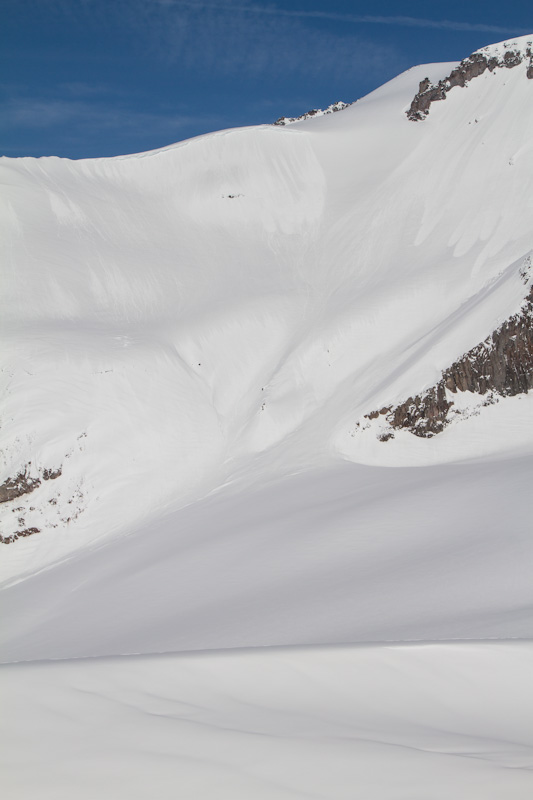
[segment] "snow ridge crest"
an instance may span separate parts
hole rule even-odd
[[[274,125],[283,126],[312,118],[326,115],[343,110],[351,105],[342,101],[337,101],[329,106],[325,109],[312,109],[298,117],[281,117],[273,123]]]

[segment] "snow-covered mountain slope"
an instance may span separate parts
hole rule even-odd
[[[0,500],[1,662],[0,670],[4,684],[0,759],[9,797],[232,798],[355,797],[392,799],[526,800],[532,796],[531,643],[533,624],[533,547],[529,493],[533,468],[533,272],[533,92],[528,53],[533,36],[480,50],[485,61],[417,66],[341,112],[290,124],[222,131],[149,153],[100,160],[1,159],[2,391]],[[414,98],[434,89],[445,93],[423,117],[407,118]]]
[[[220,132],[141,156],[74,162],[52,158],[3,160],[4,340],[3,480],[25,474],[42,483],[34,492],[2,506],[2,536],[37,528],[41,533],[14,542],[3,556],[7,572],[32,570],[91,540],[116,533],[168,503],[184,504],[221,484],[257,454],[281,449],[286,472],[316,465],[340,452],[351,460],[385,464],[436,463],[456,456],[446,438],[423,447],[411,436],[377,447],[352,433],[363,414],[404,399],[434,383],[443,368],[484,339],[504,318],[518,310],[526,291],[519,271],[532,246],[530,177],[533,169],[531,90],[524,66],[485,73],[435,106],[423,125],[408,124],[404,114],[421,77],[447,75],[451,65],[422,66],[406,73],[341,113],[284,128],[266,127]],[[476,440],[464,448],[466,455],[482,455],[492,447]],[[63,471],[56,481],[42,481],[44,469]],[[460,440],[469,439],[469,426],[462,427]]]
[[[486,490],[506,475],[501,459],[525,458],[533,448],[530,395],[522,394],[491,403],[468,392],[453,398],[461,414],[437,436],[425,441],[403,428],[387,442],[379,425],[366,415],[402,402],[435,385],[444,371],[521,308],[530,285],[533,88],[525,61],[514,68],[486,71],[436,104],[422,124],[409,121],[405,114],[422,78],[438,83],[455,65],[426,65],[411,70],[339,113],[285,127],[268,126],[219,132],[143,155],[75,162],[53,158],[2,160],[2,261],[6,272],[2,314],[4,329],[3,483],[2,524],[2,575],[23,582],[9,590],[29,599],[41,585],[39,606],[62,606],[57,575],[92,569],[111,588],[131,579],[119,565],[136,553],[134,571],[158,559],[163,570],[171,547],[177,558],[187,535],[187,507],[209,515],[211,491],[232,498],[235,520],[257,488],[275,481],[283,498],[291,473],[323,469],[325,486],[338,469],[357,485],[385,486],[394,498],[404,472],[351,471],[336,465],[340,460],[385,467],[429,466],[427,485],[439,487],[441,464],[467,459],[490,459]],[[13,655],[43,656],[32,626],[48,622],[25,612],[23,628],[18,627],[22,598],[12,607]],[[221,608],[228,586],[209,569],[208,583],[193,587]],[[455,530],[468,536],[469,499],[452,479],[450,491],[460,505]],[[282,624],[255,625],[253,643],[285,641]],[[292,641],[321,641],[322,627],[296,625],[289,632]],[[232,644],[250,644],[246,624],[231,627]],[[350,611],[339,639],[361,638]],[[425,536],[428,518],[421,513],[409,522],[415,536]],[[84,643],[57,644],[63,656],[87,650]],[[93,642],[96,653],[121,651],[105,640]],[[253,586],[242,586],[240,600],[253,603]],[[437,552],[447,544],[444,529],[432,540]],[[183,634],[173,628],[163,638],[174,646]],[[334,551],[342,566],[353,543]],[[75,608],[77,592],[68,582],[68,607]],[[357,521],[360,499],[355,499],[347,516]],[[247,574],[247,555],[239,549],[239,568]],[[324,502],[332,510],[338,498],[334,490]],[[313,567],[320,583],[327,567]],[[515,517],[521,521],[521,500],[516,498]],[[316,529],[327,537],[330,521]],[[44,650],[53,657],[52,636]],[[305,535],[295,551],[305,550]]]

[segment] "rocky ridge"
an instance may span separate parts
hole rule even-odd
[[[298,117],[293,118],[285,117],[281,117],[273,123],[274,125],[283,126],[315,117],[323,116],[343,110],[351,105],[342,101],[338,101],[332,104],[325,109],[313,109]]]
[[[533,40],[527,42],[524,48],[512,46],[504,47],[503,52],[489,47],[475,52],[461,62],[447,77],[435,84],[427,78],[420,82],[418,92],[413,99],[409,108],[405,113],[410,121],[419,121],[425,119],[429,112],[431,104],[436,101],[445,100],[449,91],[456,86],[465,87],[469,81],[481,75],[488,69],[490,73],[499,68],[513,68],[527,61],[526,75],[528,79],[533,79]]]
[[[533,285],[518,312],[510,317],[482,342],[471,349],[444,371],[440,380],[433,386],[419,394],[408,398],[398,406],[388,406],[365,415],[366,419],[373,420],[383,417],[387,425],[378,437],[382,442],[394,438],[394,430],[404,429],[419,437],[429,438],[441,432],[461,411],[454,406],[453,396],[460,392],[469,392],[483,397],[482,406],[496,402],[497,398],[526,393],[533,388]],[[531,267],[529,259],[526,267]]]

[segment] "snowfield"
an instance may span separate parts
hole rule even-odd
[[[96,796],[142,800],[148,797],[244,799],[300,798],[395,800],[431,798],[435,800],[530,800],[533,745],[531,675],[533,671],[533,649],[529,643],[442,644],[435,646],[288,649],[105,659],[13,665],[3,668],[4,710],[11,724],[2,746],[2,775],[12,797],[92,800]]]
[[[150,152],[107,160],[1,159],[2,383],[0,486],[26,485],[26,492],[0,503],[1,671],[5,688],[1,759],[10,798],[93,798],[368,798],[378,800],[529,800],[533,793],[533,649],[533,542],[529,493],[533,474],[533,394],[494,397],[466,392],[448,393],[458,413],[440,434],[425,439],[401,429],[385,442],[383,418],[365,416],[420,394],[438,382],[443,371],[520,310],[533,282],[533,80],[527,78],[529,37],[482,50],[486,54],[518,50],[525,60],[511,68],[496,68],[452,89],[417,123],[405,114],[424,77],[435,83],[449,75],[455,63],[417,66],[342,111],[289,124],[222,131]]]

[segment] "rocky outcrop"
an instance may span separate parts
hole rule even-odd
[[[43,480],[47,481],[50,480],[54,480],[61,476],[62,472],[61,466],[57,469],[47,468],[43,469]]]
[[[281,117],[273,123],[274,125],[283,126],[294,123],[294,122],[303,121],[314,117],[326,115],[343,110],[350,105],[342,101],[338,101],[324,110],[320,109],[313,109],[296,118]]]
[[[503,396],[510,396],[527,392],[533,388],[533,288],[526,299],[522,311],[505,322],[491,336],[444,372],[443,381],[447,389],[454,393],[461,391],[475,392],[483,395],[490,391]]]
[[[423,437],[429,437],[441,432],[446,424],[447,414],[453,403],[447,400],[445,388],[442,381],[421,395],[408,398],[404,403],[392,409],[387,419],[393,429],[407,428],[413,434]]]
[[[33,491],[41,484],[40,478],[32,478],[29,473],[29,469],[30,465],[27,465],[24,471],[13,477],[8,478],[0,487],[0,503],[8,502]]]
[[[32,492],[41,484],[41,477],[31,477],[30,472],[31,464],[27,464],[22,472],[13,477],[8,478],[0,487],[0,503],[5,503]],[[45,468],[42,472],[42,479],[46,481],[57,479],[62,473],[61,467],[56,469],[50,468]]]
[[[394,430],[405,429],[417,436],[428,438],[440,433],[450,421],[454,403],[450,396],[459,392],[470,392],[486,397],[486,403],[492,403],[495,396],[512,396],[533,390],[533,289],[532,287],[519,313],[510,317],[486,339],[465,354],[442,373],[442,377],[434,386],[420,394],[409,398],[397,406],[383,408],[365,415],[370,421],[384,415],[389,428],[380,434],[380,441],[386,441],[392,437]]]
[[[526,73],[528,79],[533,79],[533,49],[529,45],[523,53],[517,49],[509,49],[501,56],[479,51],[474,53],[462,61],[447,77],[436,84],[432,84],[427,77],[419,83],[419,89],[406,113],[409,120],[418,121],[425,119],[433,102],[446,99],[447,93],[456,86],[462,87],[466,86],[468,82],[482,74],[487,70],[491,72],[498,68],[513,68],[526,61],[528,62]]]
[[[23,530],[17,531],[13,534],[6,536],[0,535],[0,543],[7,544],[12,543],[20,538],[23,538],[40,532],[40,528],[32,527]]]

